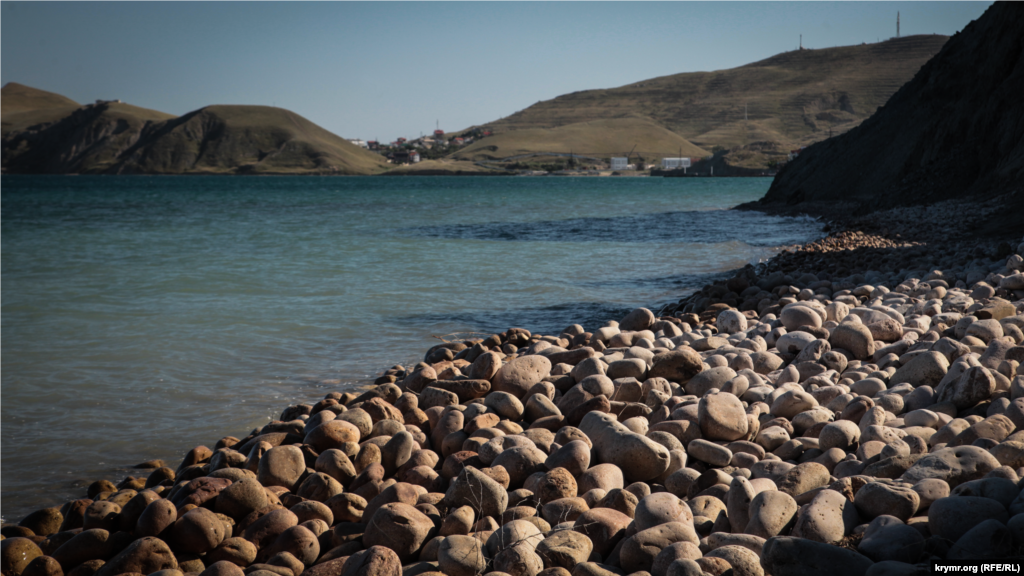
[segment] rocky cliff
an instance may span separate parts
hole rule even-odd
[[[974,232],[983,236],[1024,231],[1024,3],[998,2],[954,37],[877,112],[852,131],[810,146],[781,171],[757,207],[773,211],[800,212],[837,217],[847,214],[861,215],[893,206],[929,204],[954,199],[989,201],[1000,196],[1005,207],[1000,217]]]

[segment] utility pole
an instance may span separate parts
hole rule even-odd
[[[897,16],[897,24],[896,28],[897,30],[896,37],[899,38],[900,36],[900,14],[898,11]]]
[[[800,36],[799,49],[802,50],[802,34],[800,34]]]

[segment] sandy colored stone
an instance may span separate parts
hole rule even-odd
[[[760,563],[760,559],[756,553],[743,546],[731,545],[727,545],[713,549],[704,556],[710,558],[719,558],[724,560],[729,563],[734,576],[764,576],[764,571]]]
[[[862,323],[844,321],[832,331],[829,341],[833,349],[841,349],[849,351],[857,360],[868,360],[874,352],[874,342],[870,330]]]
[[[499,517],[504,512],[508,505],[508,494],[504,488],[494,480],[472,466],[466,466],[452,482],[444,498],[445,504],[452,508],[467,505],[471,506],[483,516]]]
[[[293,445],[277,446],[267,451],[260,460],[257,476],[260,483],[265,487],[274,486],[280,486],[292,490],[306,469],[304,457],[300,448]]]
[[[13,537],[4,539],[0,544],[0,566],[4,575],[19,576],[33,560],[43,556],[43,551],[28,537]]]
[[[557,499],[577,496],[578,488],[577,482],[573,476],[567,469],[558,467],[551,470],[545,474],[541,480],[537,483],[535,492],[541,504],[545,504],[549,502]]]
[[[845,451],[849,451],[856,447],[860,439],[861,433],[860,427],[856,424],[848,420],[840,420],[826,424],[821,430],[818,437],[819,441],[819,446],[821,450],[827,450],[831,448],[839,448]]]
[[[502,466],[509,475],[509,486],[514,489],[522,486],[527,477],[534,473],[543,471],[547,455],[535,446],[517,446],[503,451],[491,462],[492,467]]]
[[[169,500],[163,499],[159,499],[149,504],[143,511],[136,524],[136,533],[142,536],[157,536],[174,523],[177,519],[177,511],[174,505]]]
[[[603,557],[607,556],[625,535],[626,529],[633,519],[618,511],[606,508],[595,508],[581,514],[574,523],[573,530],[586,536],[593,542],[596,553]]]
[[[857,509],[863,519],[868,520],[884,515],[889,515],[897,518],[905,522],[915,515],[920,505],[920,497],[917,492],[908,486],[892,482],[880,481],[866,483],[857,493],[854,502]]]
[[[551,372],[551,363],[546,357],[538,355],[529,355],[516,358],[505,364],[499,369],[492,379],[492,390],[511,394],[518,399],[522,399],[528,390]]]
[[[915,462],[902,476],[902,480],[913,484],[928,478],[934,478],[945,481],[952,489],[961,483],[980,478],[1001,465],[992,454],[976,446],[959,446],[954,448],[943,448],[926,455]]]
[[[748,514],[749,520],[743,532],[765,538],[781,535],[789,529],[795,521],[799,507],[793,497],[784,492],[773,490],[766,490],[757,494],[751,501]]]
[[[683,384],[687,382],[694,376],[703,370],[703,364],[699,354],[694,349],[682,347],[655,355],[652,366],[648,373],[648,378],[664,378],[672,382]]]
[[[383,546],[371,546],[365,550],[352,554],[344,564],[340,576],[402,576],[402,566],[401,561],[395,552]]]
[[[383,546],[391,549],[402,559],[412,559],[423,544],[433,535],[434,527],[433,522],[424,514],[411,505],[398,502],[382,505],[369,520],[363,538],[364,546]]]
[[[692,523],[682,522],[670,522],[640,531],[625,540],[620,550],[620,566],[629,573],[650,570],[655,558],[662,549],[669,545],[679,542],[689,542],[693,544],[699,544],[699,538],[694,530]]]
[[[316,534],[303,526],[293,526],[280,534],[265,553],[266,556],[272,556],[283,553],[289,554],[304,565],[312,565],[320,555],[320,544]]]
[[[244,529],[243,537],[256,545],[260,549],[270,546],[277,537],[286,530],[298,524],[298,517],[290,511],[285,509],[275,509],[260,517],[254,522]]]
[[[554,531],[537,545],[536,552],[543,562],[545,568],[560,567],[571,571],[576,565],[589,559],[593,551],[594,545],[588,537],[581,533],[570,530]]]
[[[126,548],[107,562],[96,572],[96,576],[115,576],[126,573],[150,574],[160,570],[177,568],[177,562],[168,545],[158,538],[152,537],[144,537],[134,541]]]
[[[711,440],[718,440],[731,441],[744,438],[748,432],[748,425],[745,410],[739,399],[735,395],[728,393],[712,393],[702,397],[698,405],[698,423],[704,438]]]
[[[589,468],[591,456],[590,446],[584,440],[572,440],[550,454],[545,461],[545,466],[549,469],[562,468],[568,471],[576,479]]]
[[[232,537],[224,540],[217,547],[206,554],[206,562],[215,563],[221,561],[229,561],[243,568],[251,564],[255,561],[257,554],[257,550],[254,544],[240,537]]]
[[[854,504],[848,500],[841,493],[827,489],[819,492],[809,504],[798,512],[796,521],[792,531],[792,535],[823,543],[834,544],[850,533],[859,522],[859,515]]]
[[[781,475],[775,480],[778,490],[786,493],[794,497],[814,489],[826,486],[830,483],[831,476],[827,468],[819,463],[810,462],[800,464]]]
[[[638,501],[634,514],[634,522],[637,530],[644,530],[659,525],[671,522],[692,522],[693,516],[688,506],[676,496],[667,492],[662,492],[648,495]]]
[[[437,555],[439,567],[443,573],[449,576],[474,576],[484,571],[487,561],[483,553],[482,543],[476,537],[461,535],[454,535],[444,539],[441,543]]]
[[[714,466],[722,467],[728,465],[731,461],[733,456],[731,451],[725,447],[703,439],[695,439],[688,444],[687,449],[687,454],[691,457]]]

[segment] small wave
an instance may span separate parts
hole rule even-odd
[[[429,326],[434,329],[443,329],[453,333],[461,331],[496,333],[504,331],[511,327],[522,327],[538,333],[547,334],[558,334],[572,324],[581,324],[586,330],[592,330],[602,326],[608,319],[619,319],[629,312],[633,307],[617,304],[597,302],[569,302],[550,306],[488,310],[468,310],[453,314],[444,313],[411,315],[395,318],[396,322],[412,325]]]
[[[530,242],[605,242],[652,243],[683,242],[705,244],[740,241],[753,246],[775,246],[807,242],[820,236],[814,220],[806,217],[785,217],[768,215],[758,212],[727,210],[703,210],[699,211],[681,211],[611,217],[588,217],[528,222],[495,222],[416,227],[403,231],[410,236],[455,239]]]

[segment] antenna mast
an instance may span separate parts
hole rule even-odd
[[[900,36],[900,14],[898,11],[897,16],[897,24],[896,29],[897,27],[897,32],[896,37],[899,38]]]
[[[800,36],[799,49],[802,50],[802,34],[800,34]]]

